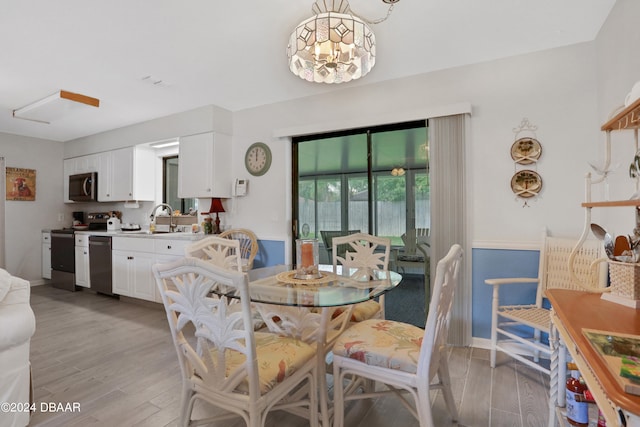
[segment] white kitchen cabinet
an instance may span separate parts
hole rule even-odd
[[[89,235],[81,234],[75,234],[75,275],[76,285],[79,286],[90,288],[90,278],[89,249],[88,245],[89,241]]]
[[[129,262],[131,254],[129,252],[112,250],[112,290],[114,294],[125,296],[133,296],[130,267],[131,269],[133,264]]]
[[[81,156],[64,160],[63,167],[63,174],[64,202],[67,203],[73,203],[73,201],[69,200],[69,178],[71,175],[90,172],[98,172],[100,167],[100,159],[98,154],[90,154],[92,155]]]
[[[51,237],[50,232],[42,232],[42,277],[45,279],[51,279]]]
[[[117,150],[113,150],[99,154],[98,187],[98,202],[137,200],[155,200],[155,155],[152,149],[144,147],[127,147]]]
[[[149,301],[156,301],[155,282],[153,279],[151,268],[155,261],[155,257],[153,253],[112,250],[113,290],[115,294],[137,298]]]
[[[187,240],[179,239],[157,238],[159,239],[154,239],[154,253],[158,255],[163,255],[184,256],[186,246],[192,242]]]
[[[155,263],[154,244],[154,239],[148,238],[112,237],[112,275],[113,291],[115,294],[137,298],[150,301],[156,301],[155,281],[150,267]]]
[[[225,134],[210,132],[206,133],[180,137],[178,180],[178,198],[192,198],[231,197],[231,137]]]

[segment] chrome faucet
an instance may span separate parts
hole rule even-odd
[[[169,231],[174,233],[176,226],[177,225],[173,223],[173,209],[170,205],[165,203],[162,203],[157,205],[152,209],[150,216],[151,221],[153,221],[155,217],[155,213],[158,208],[161,207],[165,207],[169,209]]]

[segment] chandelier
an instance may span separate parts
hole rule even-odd
[[[312,6],[313,16],[301,22],[291,33],[287,50],[290,71],[304,80],[321,83],[338,83],[347,82],[364,76],[374,67],[376,53],[375,36],[369,25],[384,21],[391,13],[393,6],[398,0],[382,0],[390,5],[387,14],[384,18],[372,22],[364,20],[353,13],[347,0],[318,0]]]

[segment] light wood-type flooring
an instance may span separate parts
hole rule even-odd
[[[62,426],[141,426],[160,427],[177,425],[181,384],[176,354],[172,344],[164,311],[161,306],[135,304],[88,292],[68,292],[45,285],[32,288],[31,304],[36,316],[36,332],[31,342],[31,358],[35,401],[38,411],[33,414],[30,426]],[[547,379],[537,372],[501,356],[497,369],[490,369],[487,350],[454,347],[449,354],[453,389],[460,414],[459,426],[474,427],[497,426],[547,426]],[[352,427],[415,427],[419,424],[394,398],[387,397],[369,402],[358,402],[347,408],[346,425]],[[268,427],[306,426],[308,422],[290,414],[275,412],[268,417]],[[452,426],[441,396],[432,393],[434,401],[434,415],[437,426]],[[49,403],[64,404],[78,402],[81,412],[44,412],[40,409]],[[224,427],[244,426],[243,421],[225,423]]]

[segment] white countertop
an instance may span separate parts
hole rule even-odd
[[[85,230],[76,230],[75,234],[88,235],[120,237],[161,239],[188,240],[194,241],[199,240],[205,237],[205,233],[176,232],[172,233],[156,233],[152,234],[147,231],[149,230],[137,231],[107,231]],[[41,231],[45,232],[50,231],[49,229],[44,229]]]

